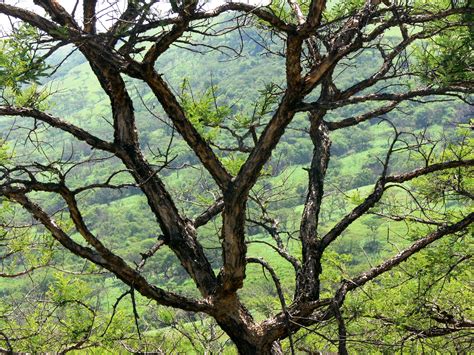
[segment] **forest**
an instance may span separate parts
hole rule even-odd
[[[472,353],[473,341],[472,283],[474,167],[474,8],[473,1],[273,0],[268,3],[171,0],[168,6],[157,0],[89,0],[69,1],[39,0],[0,2],[0,260],[0,354],[32,353],[285,354]]]

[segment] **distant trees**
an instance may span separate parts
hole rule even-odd
[[[473,91],[472,4],[468,1],[419,1],[403,2],[341,1],[330,5],[325,1],[273,1],[267,7],[233,2],[210,8],[191,0],[173,2],[171,14],[158,13],[157,1],[130,0],[123,3],[82,0],[69,11],[59,1],[35,0],[38,11],[30,11],[18,5],[0,4],[0,13],[19,20],[0,45],[1,116],[17,117],[12,130],[18,130],[28,119],[35,123],[24,135],[41,151],[55,142],[41,142],[37,133],[46,126],[69,134],[72,146],[78,142],[103,155],[80,158],[63,154],[58,158],[38,162],[26,156],[11,157],[0,165],[0,197],[9,210],[19,206],[34,219],[38,233],[34,238],[21,233],[23,218],[14,217],[3,222],[2,260],[7,278],[54,264],[53,251],[60,246],[86,262],[91,273],[107,271],[128,287],[135,307],[135,293],[159,304],[212,317],[243,354],[282,353],[281,341],[287,339],[284,351],[314,350],[314,337],[321,336],[329,349],[342,353],[374,347],[400,349],[408,342],[438,339],[430,345],[444,350],[444,342],[461,353],[467,349],[463,331],[474,326],[464,313],[464,305],[451,304],[439,288],[440,297],[431,297],[431,292],[471,259],[465,236],[474,218],[466,207],[472,198],[472,141],[466,138],[444,146],[399,129],[400,122],[388,122],[393,132],[370,194],[352,197],[354,207],[332,225],[322,228],[320,221],[333,132],[344,129],[354,131],[358,125],[387,115],[405,102],[454,99],[468,102]],[[156,61],[174,45],[198,42],[206,50],[223,50],[212,38],[252,27],[263,50],[284,57],[285,85],[267,87],[257,99],[253,114],[240,114],[216,98],[214,88],[197,98],[184,85],[180,94],[172,90],[161,74]],[[48,112],[47,93],[35,84],[52,71],[46,60],[61,47],[79,51],[89,64],[110,104],[111,135],[107,138]],[[89,223],[83,198],[89,191],[134,189],[145,196],[150,213],[156,220],[157,241],[134,256],[135,265],[102,240]],[[313,148],[304,203],[297,232],[284,230],[265,199],[265,187],[259,183],[272,172],[268,168],[273,153],[297,113],[306,115],[304,131]],[[405,221],[410,241],[364,270],[346,270],[334,249],[350,227],[371,212],[388,221]],[[163,178],[173,159],[168,148],[176,137],[185,141],[196,157],[196,165],[205,170],[205,186],[215,197],[196,215],[183,215]],[[142,84],[167,116],[154,115],[169,126],[169,144],[161,144],[153,155],[141,145],[130,78]],[[257,264],[274,283],[281,310],[262,320],[256,320],[239,296],[249,264]],[[155,285],[144,270],[164,247],[171,249],[199,292],[199,296],[183,294]],[[262,258],[247,257],[247,227],[256,225],[273,240],[266,243],[294,270],[294,287],[291,293],[283,291],[275,266]],[[65,351],[94,345],[96,311],[77,300],[71,310],[79,317],[76,323],[65,326],[64,343],[49,344]],[[111,158],[122,166],[115,171],[104,171],[100,181],[75,181],[73,170],[102,161]],[[351,82],[342,86],[337,79],[364,52],[373,56],[370,72],[358,73]],[[56,309],[43,308],[45,318],[55,314],[68,302],[66,293],[83,288],[58,278],[56,291],[49,291],[58,301]],[[203,246],[202,231],[211,221],[219,225],[210,239],[220,246],[221,258],[215,261]],[[23,351],[24,341],[0,328],[0,343],[5,351]],[[390,161],[401,154],[409,154],[415,170],[390,172]],[[465,295],[460,282],[450,284],[458,296]],[[408,296],[401,301],[397,287],[408,286]],[[440,191],[434,181],[444,181],[443,193],[438,196],[429,191]],[[125,242],[125,236],[117,235],[113,243]],[[51,208],[52,201],[59,201],[60,211]],[[350,107],[354,115],[339,115]],[[384,314],[393,310],[399,311],[395,317]],[[446,199],[457,201],[447,209]],[[285,48],[275,48],[278,38]],[[390,247],[390,235],[382,237]],[[290,249],[287,239],[298,244]],[[390,194],[397,189],[403,196]],[[353,150],[343,144],[339,149]],[[119,329],[113,331],[120,340]]]

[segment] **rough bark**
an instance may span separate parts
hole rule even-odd
[[[411,43],[440,33],[430,28],[408,36],[400,21],[410,25],[423,25],[434,20],[445,20],[462,10],[455,9],[431,13],[406,13],[402,17],[393,9],[385,11],[376,8],[380,1],[370,2],[354,13],[324,26],[336,26],[333,31],[321,27],[326,0],[311,0],[306,17],[296,1],[288,0],[299,25],[288,23],[266,8],[240,3],[228,3],[208,11],[198,9],[196,0],[176,9],[176,17],[147,20],[147,13],[152,3],[128,1],[125,9],[106,32],[97,35],[96,0],[83,0],[83,29],[57,1],[35,0],[36,4],[43,8],[51,20],[15,6],[0,3],[0,13],[19,18],[49,35],[47,39],[74,45],[83,53],[109,99],[113,118],[114,141],[107,142],[77,126],[36,109],[6,105],[0,107],[0,115],[29,117],[61,130],[93,148],[114,154],[132,174],[136,185],[143,192],[163,234],[162,239],[150,253],[141,254],[150,258],[163,242],[171,248],[201,293],[203,300],[195,300],[169,292],[150,284],[142,274],[112,252],[89,230],[76,201],[76,194],[93,186],[87,186],[71,191],[62,183],[40,183],[25,167],[21,167],[29,179],[13,179],[10,171],[0,168],[0,195],[19,204],[47,229],[60,244],[74,254],[108,270],[137,292],[161,304],[195,312],[204,312],[212,316],[232,340],[242,354],[283,354],[279,341],[304,327],[334,318],[338,321],[340,353],[346,353],[346,327],[340,309],[348,292],[356,289],[396,266],[438,239],[467,228],[474,220],[473,213],[450,225],[436,224],[439,228],[388,260],[349,281],[342,282],[334,297],[328,300],[319,300],[322,254],[350,225],[377,204],[390,184],[400,184],[427,174],[447,169],[474,166],[474,160],[456,160],[431,165],[402,174],[386,176],[386,166],[372,193],[322,237],[318,233],[319,216],[324,193],[324,182],[330,154],[329,131],[350,127],[392,111],[403,101],[430,95],[472,93],[472,83],[457,83],[440,87],[431,86],[404,92],[383,91],[370,94],[364,92],[383,82],[389,74],[397,77],[394,63]],[[154,67],[159,56],[190,30],[193,21],[213,18],[226,11],[235,11],[255,16],[283,36],[286,42],[286,84],[272,116],[259,135],[253,129],[254,147],[236,176],[231,176],[209,144],[192,124],[176,96]],[[284,251],[278,241],[275,249],[292,264],[297,272],[294,303],[287,307],[281,286],[278,291],[283,311],[258,324],[240,300],[237,291],[244,285],[247,257],[245,226],[249,194],[296,113],[309,111],[310,123],[309,134],[314,146],[309,175],[308,191],[299,232],[302,250],[302,261]],[[181,215],[159,174],[146,159],[140,147],[133,104],[122,75],[142,80],[156,97],[178,132],[193,151],[220,190],[223,197],[193,221]],[[340,92],[332,82],[333,70],[340,60],[360,50],[382,35],[386,31],[400,25],[405,38],[387,53],[383,53],[383,64],[373,75]],[[76,242],[37,204],[26,195],[34,190],[58,194],[68,206],[70,217],[79,233],[90,246],[85,247]],[[222,216],[222,269],[217,277],[199,241],[196,228],[205,224],[220,212]],[[390,101],[385,105],[361,114],[331,122],[323,121],[327,111],[355,104]],[[134,55],[140,42],[136,35],[170,25],[159,35],[149,37],[150,45],[143,58]],[[305,103],[304,98],[321,86],[321,96],[315,102]],[[307,53],[312,57],[303,68],[302,59]],[[115,48],[121,41],[126,42],[120,49]]]
[[[320,240],[318,236],[318,230],[319,217],[324,191],[324,180],[330,157],[330,141],[327,127],[322,119],[326,111],[320,110],[321,111],[312,112],[309,117],[311,126],[310,130],[310,134],[314,147],[311,165],[308,171],[309,175],[308,192],[305,203],[300,226],[300,236],[302,248],[302,267],[299,272],[297,278],[297,285],[295,293],[295,298],[302,300],[317,300],[319,297],[320,284],[319,277],[322,273]]]
[[[91,66],[103,88],[109,96],[113,110],[114,126],[114,144],[120,148],[117,155],[131,172],[137,183],[147,198],[149,206],[154,213],[164,235],[164,241],[174,252],[185,269],[193,279],[201,293],[205,297],[211,294],[216,289],[216,278],[211,266],[201,246],[197,240],[195,228],[189,221],[182,218],[164,184],[142,154],[138,141],[138,136],[136,130],[133,103],[127,91],[119,72],[101,61],[94,52],[90,52],[84,49],[84,53],[89,59]]]

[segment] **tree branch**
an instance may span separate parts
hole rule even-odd
[[[28,23],[51,35],[53,33],[57,33],[59,29],[59,26],[47,19],[42,17],[35,13],[31,11],[25,10],[18,7],[6,4],[0,3],[0,13],[20,19],[23,21]],[[58,35],[56,39],[60,39],[63,40],[62,36]]]
[[[77,30],[80,28],[76,22],[72,17],[57,1],[53,0],[34,0],[34,4],[41,6],[50,16],[52,20],[58,23],[62,26],[68,26]]]
[[[35,203],[30,200],[21,190],[9,187],[0,187],[0,195],[18,203],[46,228],[59,243],[74,254],[88,260],[97,265],[105,268],[113,273],[125,283],[132,286],[144,296],[156,301],[160,304],[195,312],[209,312],[210,306],[204,301],[193,300],[164,290],[149,284],[139,273],[126,264],[124,260],[104,249],[93,240],[91,241],[98,246],[103,255],[96,252],[87,247],[84,247],[77,243],[61,229],[55,221]]]
[[[66,248],[75,254],[96,264],[103,267],[107,264],[106,260],[99,254],[87,247],[83,247],[75,242],[58,226],[56,222],[52,219],[36,204],[26,197],[25,193],[20,189],[4,186],[0,186],[0,195],[4,196],[18,203],[34,217],[39,222],[50,231],[54,238]]]
[[[91,147],[113,153],[117,152],[117,147],[113,144],[105,141],[74,125],[68,122],[55,117],[49,114],[33,108],[6,106],[0,106],[0,115],[9,116],[15,116],[30,117],[46,123],[52,127],[57,128],[72,135],[79,140],[88,143]]]
[[[96,12],[96,8],[97,0],[84,0],[83,3],[83,15],[84,31],[87,33],[91,34],[95,34],[96,32],[96,25],[97,21]]]
[[[347,332],[344,320],[340,309],[338,304],[334,303],[333,302],[333,307],[334,313],[338,326],[338,354],[341,355],[348,355],[347,346]]]
[[[343,282],[336,294],[335,298],[339,304],[342,304],[347,293],[358,288],[403,262],[413,255],[437,240],[447,235],[459,232],[468,227],[474,220],[474,213],[471,213],[455,224],[448,225],[441,227],[435,231],[420,239],[393,257],[366,272],[363,273],[349,280]]]
[[[214,9],[214,10],[202,13],[198,12],[194,14],[193,18],[200,19],[215,17],[218,15],[228,11],[236,11],[245,13],[253,15],[270,24],[272,28],[277,29],[283,32],[294,32],[296,28],[294,25],[288,24],[272,13],[266,9],[262,7],[257,6],[238,2],[229,2]]]
[[[182,108],[171,91],[158,73],[153,68],[149,68],[146,72],[142,73],[142,78],[150,87],[173,123],[178,132],[182,135],[185,140],[212,176],[221,189],[226,189],[231,179],[231,177],[215,154],[186,116]]]
[[[401,183],[406,182],[418,177],[434,172],[458,167],[469,166],[474,166],[474,159],[463,161],[451,161],[435,164],[406,173],[397,175],[389,176],[379,179],[375,186],[374,191],[359,205],[355,208],[331,229],[322,239],[322,248],[325,248],[333,241],[353,222],[359,218],[380,200],[385,190],[385,185],[388,183]]]
[[[215,203],[210,206],[203,212],[193,220],[193,224],[195,228],[198,228],[206,224],[212,219],[221,213],[224,207],[224,202],[222,198],[218,198]]]
[[[297,258],[292,255],[288,252],[286,248],[284,248],[283,243],[276,228],[271,227],[262,222],[251,219],[247,220],[252,223],[265,229],[272,237],[276,242],[277,246],[271,244],[265,241],[259,240],[252,240],[248,241],[248,244],[253,243],[257,244],[260,243],[268,246],[277,252],[277,253],[291,264],[296,272],[298,272],[301,266],[301,265]]]
[[[377,93],[360,96],[356,96],[345,100],[336,101],[331,103],[318,103],[302,104],[299,108],[303,110],[308,110],[313,108],[322,107],[329,109],[333,109],[365,102],[376,101],[393,101],[399,102],[409,100],[420,96],[441,95],[451,95],[451,93],[462,93],[469,94],[474,92],[471,86],[453,85],[448,85],[450,86],[436,88],[434,87],[427,87],[410,91],[403,93]]]
[[[324,193],[324,180],[329,162],[331,141],[328,134],[328,130],[322,119],[327,111],[322,110],[310,112],[309,117],[311,125],[310,130],[310,134],[313,145],[313,155],[309,172],[308,192],[305,203],[301,219],[299,236],[301,241],[302,249],[302,268],[298,274],[295,295],[303,300],[314,300],[318,299],[320,290],[319,277],[322,271],[320,248],[320,241],[318,238],[319,216]]]
[[[261,265],[265,269],[269,271],[276,288],[282,308],[283,313],[285,314],[285,318],[288,334],[290,345],[291,354],[294,355],[295,353],[294,345],[290,325],[290,319],[285,300],[283,292],[280,281],[275,271],[267,262],[260,258],[247,258],[247,263],[256,263]]]
[[[309,5],[308,14],[305,25],[302,29],[302,32],[306,31],[310,32],[317,28],[320,25],[323,11],[325,10],[327,1],[325,0],[312,0]]]
[[[474,159],[467,160],[457,160],[439,163],[433,164],[426,167],[417,169],[410,172],[405,173],[396,175],[388,176],[384,179],[386,183],[403,183],[424,175],[438,171],[454,168],[474,166]]]
[[[138,185],[146,196],[150,207],[155,215],[163,233],[165,242],[174,252],[187,272],[192,277],[202,294],[207,296],[214,291],[216,279],[214,272],[196,236],[196,232],[190,221],[181,217],[171,196],[166,189],[164,184],[157,174],[144,157],[139,145],[135,122],[135,118],[133,104],[120,73],[117,69],[104,64],[94,51],[86,47],[80,48],[88,59],[102,87],[109,97],[112,105],[114,120],[114,136],[115,144],[120,147],[116,154],[130,171]],[[183,114],[182,118],[188,130],[192,128],[202,144],[209,148]],[[219,174],[227,173],[216,157],[212,155],[212,167],[220,167]],[[146,81],[159,77],[152,68],[153,78],[142,78]],[[175,100],[169,89],[165,88],[164,95],[168,94]],[[186,138],[186,134],[195,138],[192,132],[181,132]],[[198,150],[207,154],[213,151],[205,150]]]
[[[403,328],[412,334],[405,336],[404,341],[408,340],[423,339],[436,337],[443,336],[458,332],[463,330],[467,330],[474,327],[474,324],[460,324],[456,326],[452,326],[444,328],[438,327],[432,327],[425,329],[420,329],[420,328],[408,325],[400,324],[396,320],[386,317],[379,315],[369,317],[382,321],[387,324],[390,324],[395,326]]]
[[[373,118],[379,117],[394,110],[400,103],[400,101],[393,101],[386,105],[381,107],[377,109],[357,116],[346,118],[342,120],[335,122],[326,122],[329,130],[331,131],[352,126],[356,125],[362,122],[364,122]]]
[[[241,196],[245,198],[252,187],[255,183],[261,170],[270,157],[273,150],[276,146],[284,132],[287,126],[293,118],[295,113],[294,108],[295,104],[299,101],[303,84],[301,76],[302,69],[301,65],[302,39],[296,36],[289,36],[287,42],[287,50],[286,63],[287,71],[286,76],[287,84],[287,88],[283,97],[279,104],[277,109],[271,120],[265,127],[254,148],[240,170],[234,181],[232,194]]]
[[[158,41],[157,41],[150,47],[146,53],[142,62],[143,64],[152,68],[159,56],[167,50],[171,45],[175,41],[182,36],[182,35],[186,30],[188,26],[188,21],[184,21],[173,25],[170,31],[160,36]]]

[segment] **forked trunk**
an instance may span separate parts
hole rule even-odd
[[[265,334],[259,328],[246,308],[240,302],[236,294],[232,294],[215,299],[215,305],[217,312],[213,315],[220,327],[230,338],[238,349],[239,354],[245,355],[249,354],[274,355],[283,354],[281,346],[275,338]]]

